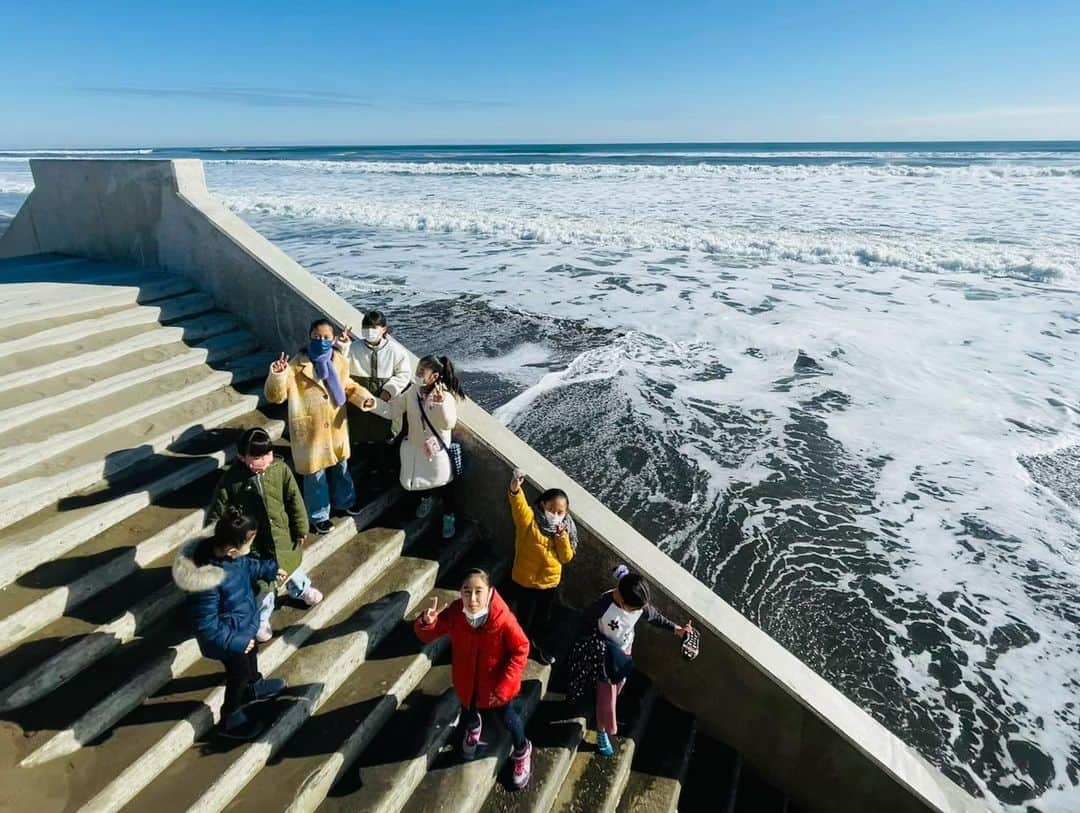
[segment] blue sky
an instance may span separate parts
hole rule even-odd
[[[1022,3],[758,3],[637,2],[544,3],[243,3],[64,3],[7,1],[0,6],[0,148],[331,143],[409,143],[1080,138],[1080,4],[1076,0]]]

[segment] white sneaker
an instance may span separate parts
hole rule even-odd
[[[432,511],[434,507],[434,500],[430,497],[423,497],[421,500],[416,510],[416,517],[421,519],[427,517]]]

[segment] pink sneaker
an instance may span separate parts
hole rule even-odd
[[[516,790],[521,790],[528,786],[531,776],[531,753],[532,749],[531,742],[527,741],[522,749],[512,751],[511,756],[513,779],[513,785]]]
[[[319,603],[323,600],[323,594],[311,585],[301,594],[300,598],[308,607],[313,606]]]
[[[272,639],[273,631],[269,621],[266,621],[261,624],[255,635],[255,640],[260,643],[264,643]]]
[[[472,760],[475,756],[480,740],[482,728],[482,723],[472,728],[467,729],[462,744],[462,754],[465,760]]]

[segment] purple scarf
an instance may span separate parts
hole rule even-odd
[[[316,377],[321,381],[325,382],[335,406],[340,407],[344,405],[346,401],[345,393],[338,375],[332,362],[332,358],[334,350],[332,346],[325,351],[315,352],[314,341],[309,345],[308,352],[309,356],[314,366]]]

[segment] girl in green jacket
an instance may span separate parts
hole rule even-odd
[[[292,596],[312,607],[323,599],[322,593],[311,584],[311,580],[301,569],[303,544],[309,529],[307,513],[300,489],[291,470],[281,458],[275,457],[271,438],[265,430],[257,427],[246,431],[238,441],[238,459],[227,468],[218,484],[213,501],[207,513],[207,525],[217,522],[229,504],[238,507],[247,515],[257,519],[258,531],[250,553],[253,559],[275,559],[279,568],[289,574],[286,587]],[[276,584],[260,582],[260,625],[255,638],[261,643],[273,637],[269,618],[275,606]]]

